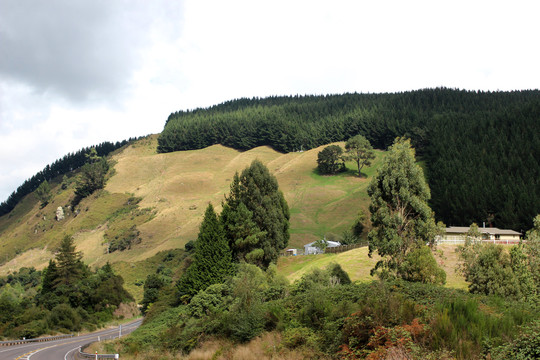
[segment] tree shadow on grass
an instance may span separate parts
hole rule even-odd
[[[368,178],[368,174],[363,172],[361,172],[361,177],[358,176],[358,170],[356,169],[352,169],[347,167],[346,169],[336,173],[332,174],[324,174],[320,172],[318,167],[314,167],[312,171],[312,175],[331,178],[329,177],[343,178],[347,178],[352,177],[360,179],[366,179]]]

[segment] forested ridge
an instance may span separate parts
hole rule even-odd
[[[28,179],[13,192],[5,201],[0,204],[0,216],[7,214],[21,201],[23,197],[29,194],[38,188],[41,183],[53,179],[58,176],[66,174],[83,166],[87,161],[86,155],[90,152],[91,148],[95,149],[98,156],[103,157],[132,141],[132,139],[114,143],[110,142],[104,142],[95,146],[83,148],[73,153],[69,153],[62,158],[57,160],[40,171]]]
[[[333,142],[346,140],[354,135],[363,134],[375,148],[386,149],[396,136],[410,137],[417,152],[425,162],[431,194],[431,204],[438,219],[449,225],[468,225],[474,222],[521,231],[532,227],[531,219],[540,211],[540,90],[504,92],[480,92],[438,88],[399,93],[377,94],[352,94],[317,96],[289,96],[232,100],[209,108],[171,113],[159,138],[158,152],[165,152],[202,148],[218,143],[241,150],[267,145],[281,152],[305,150]]]

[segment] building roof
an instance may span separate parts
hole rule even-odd
[[[478,229],[480,233],[484,234],[497,235],[522,235],[521,233],[513,230],[494,228],[496,227],[483,228],[485,227],[479,227]],[[446,228],[446,233],[464,234],[468,232],[470,228],[470,227],[451,226],[451,227]]]
[[[327,240],[324,241],[327,243],[327,247],[334,247],[341,246],[341,244],[342,243],[333,241]],[[313,245],[316,241],[309,243],[304,245],[304,247],[309,246],[313,246]]]

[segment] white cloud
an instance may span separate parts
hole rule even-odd
[[[211,105],[235,98],[273,95],[400,91],[439,86],[488,90],[537,89],[540,83],[540,51],[536,45],[540,24],[536,19],[540,5],[535,1],[307,1],[303,0],[245,1],[106,0],[86,1],[51,0],[44,3],[27,0],[0,0],[0,46],[7,55],[0,58],[0,201],[38,170],[69,152],[107,140],[114,141],[161,131],[168,115],[173,111]]]

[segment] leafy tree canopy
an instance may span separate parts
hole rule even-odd
[[[369,241],[369,255],[376,251],[382,258],[372,270],[372,274],[380,270],[379,274],[383,277],[396,275],[408,252],[413,249],[425,244],[433,244],[438,231],[434,219],[434,214],[428,204],[430,196],[430,191],[421,168],[416,164],[415,153],[408,140],[397,138],[390,148],[380,168],[368,187],[368,194],[371,198],[370,211],[373,228],[368,235]]]
[[[348,140],[345,145],[346,153],[344,159],[349,161],[353,161],[356,163],[358,171],[358,176],[361,177],[361,169],[365,166],[370,166],[373,159],[375,159],[375,155],[371,143],[364,136],[360,135],[356,135]]]
[[[335,174],[345,170],[345,164],[342,157],[343,149],[338,145],[332,145],[325,147],[320,153],[319,151],[317,160],[319,172],[322,174]]]

